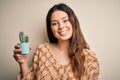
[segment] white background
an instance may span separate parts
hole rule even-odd
[[[13,53],[14,45],[18,43],[19,41],[18,34],[20,31],[24,31],[25,33],[26,34],[30,36],[30,41],[33,48],[29,57],[29,65],[31,64],[31,60],[37,46],[42,43],[48,41],[46,33],[46,24],[45,22],[47,13],[50,7],[52,7],[54,4],[62,2],[67,4],[68,5],[73,9],[77,16],[80,22],[82,31],[84,35],[86,40],[90,46],[93,51],[95,52],[100,64],[100,73],[99,80],[120,80],[120,61],[119,63],[120,57],[120,7],[120,0],[58,0],[29,0],[0,0],[0,80],[15,80],[17,79],[17,75],[19,71],[19,67],[17,63],[13,58]]]

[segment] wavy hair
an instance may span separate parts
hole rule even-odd
[[[73,30],[73,34],[71,38],[70,39],[70,46],[68,52],[69,50],[69,57],[71,61],[72,67],[72,69],[75,74],[79,79],[80,80],[81,80],[81,78],[85,71],[84,63],[85,61],[85,55],[83,53],[83,49],[89,49],[88,44],[87,44],[81,31],[79,22],[76,16],[73,11],[70,7],[63,3],[59,3],[61,4],[57,4],[55,5],[51,8],[50,9],[48,12],[46,19],[47,32],[49,40],[50,40],[50,43],[58,43],[58,41],[53,34],[51,30],[51,16],[54,11],[59,10],[63,11],[67,13],[70,21],[72,25]]]

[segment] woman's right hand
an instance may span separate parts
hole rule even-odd
[[[13,49],[14,55],[13,56],[16,61],[20,64],[27,63],[27,60],[28,54],[20,54],[21,50],[19,46],[19,44],[17,44],[16,46],[15,44],[14,51]]]

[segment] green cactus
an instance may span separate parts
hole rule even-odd
[[[20,43],[28,43],[29,41],[29,37],[27,36],[25,36],[24,32],[20,32],[19,35]]]
[[[29,42],[29,37],[27,36],[25,36],[25,42],[29,43],[27,42]]]

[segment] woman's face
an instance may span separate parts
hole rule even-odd
[[[59,40],[57,41],[62,40],[69,40],[71,37],[73,33],[72,25],[70,21],[69,22],[69,18],[66,12],[59,10],[57,10],[53,12],[51,16],[51,29],[53,33],[53,35]]]

